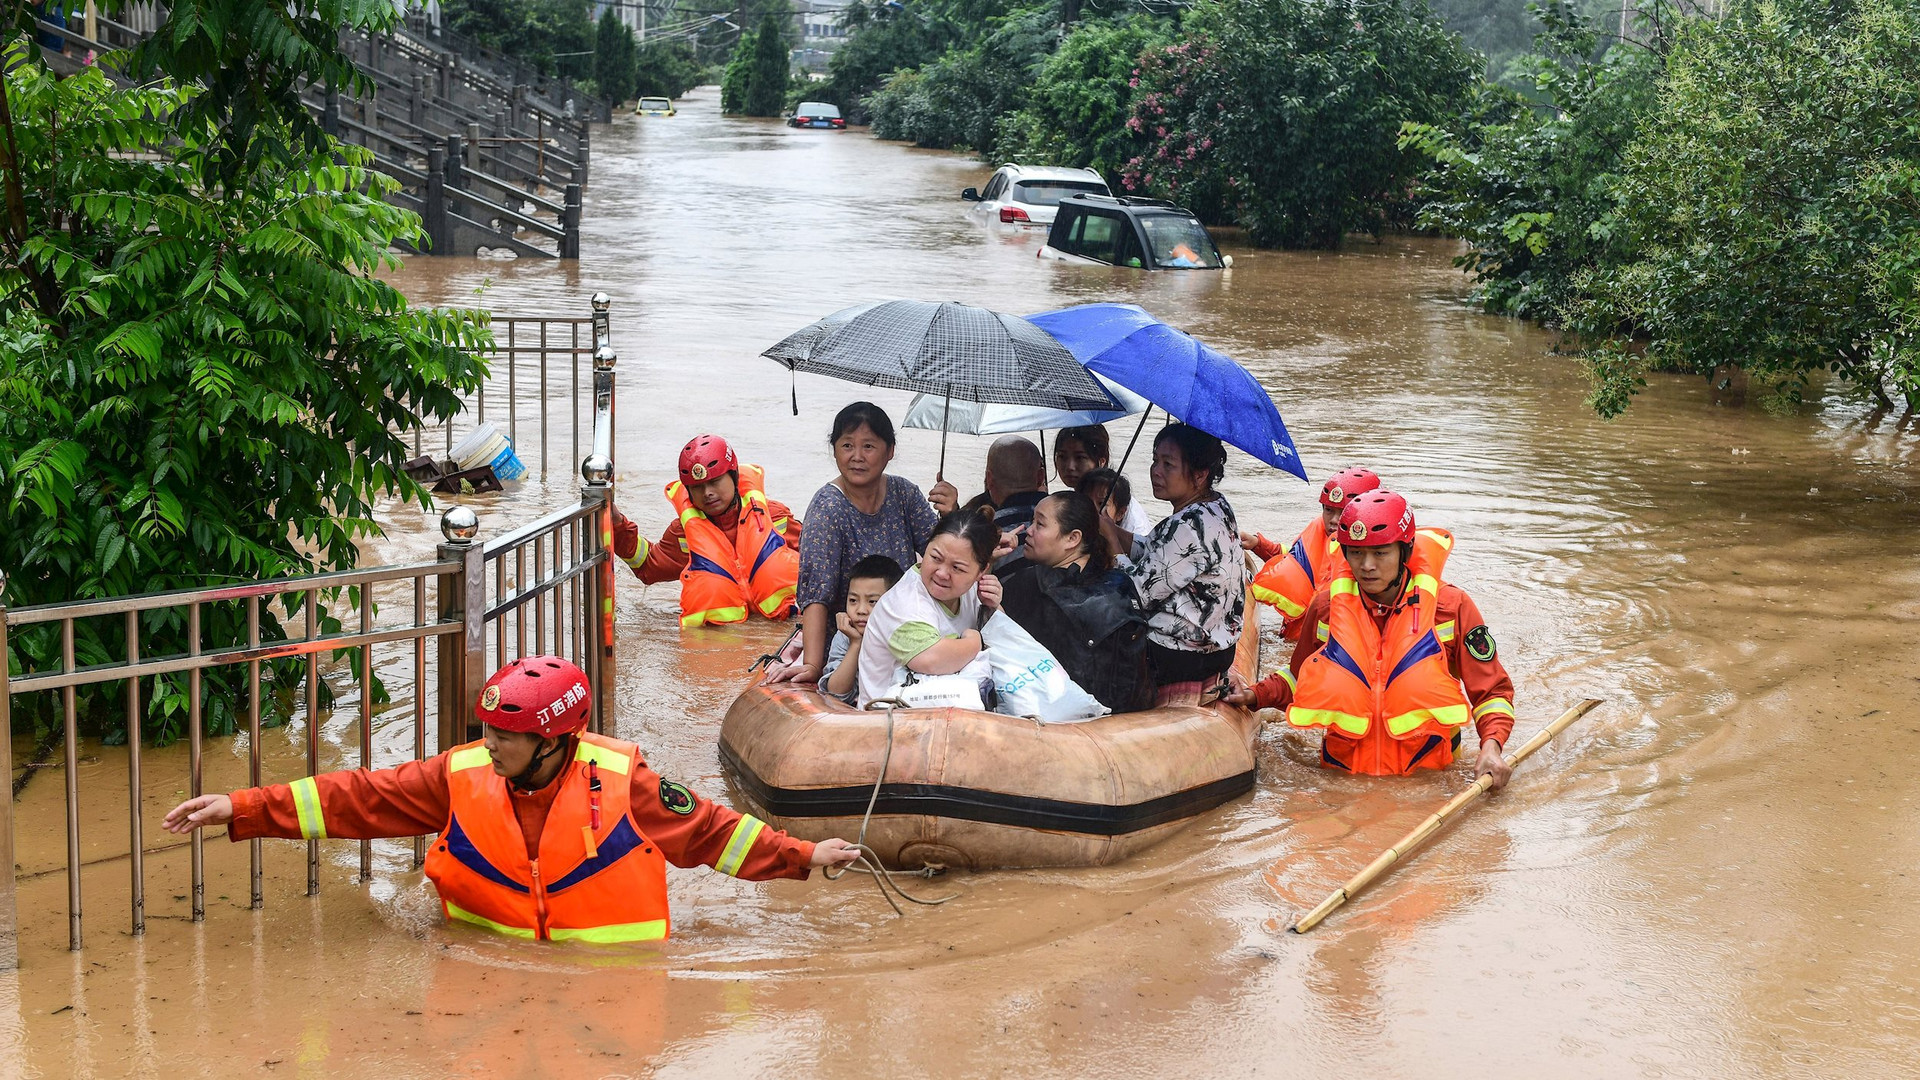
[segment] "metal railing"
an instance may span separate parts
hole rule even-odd
[[[431,562],[13,609],[0,605],[0,658],[11,634],[27,627],[58,625],[62,657],[50,670],[28,670],[10,678],[0,661],[0,758],[12,761],[12,701],[32,695],[57,694],[63,747],[69,948],[79,950],[83,942],[78,691],[84,687],[123,682],[125,692],[131,934],[142,935],[147,922],[141,737],[155,677],[184,674],[187,682],[188,785],[192,797],[203,793],[205,678],[216,669],[244,668],[248,785],[262,783],[262,666],[299,662],[304,711],[287,718],[290,725],[304,723],[305,776],[320,771],[322,731],[338,710],[323,707],[322,681],[344,655],[359,690],[355,731],[360,768],[374,764],[375,671],[405,671],[411,677],[411,755],[416,761],[472,738],[471,712],[490,669],[512,658],[546,652],[574,658],[597,687],[591,726],[602,733],[611,726],[614,673],[611,540],[615,350],[611,347],[608,297],[593,297],[593,440],[582,466],[581,501],[482,544],[474,511],[455,505],[441,516],[442,542]],[[18,966],[14,798],[0,799],[0,971]],[[85,665],[76,662],[76,627],[90,620],[123,620],[126,659]],[[179,654],[149,655],[142,648],[142,617],[184,609],[188,648]],[[190,837],[191,920],[204,920],[206,876],[201,833]],[[265,890],[260,840],[250,845],[250,906],[261,909]],[[321,878],[321,840],[307,842],[306,893],[318,894]],[[372,880],[372,843],[359,840],[358,882]],[[236,640],[208,641],[208,622],[245,628]],[[264,632],[265,615],[278,603],[286,624],[276,636]],[[343,600],[346,617],[329,633],[323,620]],[[413,867],[425,860],[425,837],[413,841]]]
[[[494,347],[486,353],[492,374],[484,386],[463,398],[461,412],[442,424],[417,426],[411,433],[415,456],[425,453],[425,446],[438,442],[442,454],[449,454],[459,437],[488,420],[489,401],[496,420],[504,412],[506,433],[530,470],[536,465],[520,435],[523,405],[535,405],[531,419],[537,432],[539,473],[544,479],[549,473],[550,449],[558,416],[554,409],[556,395],[565,395],[564,417],[570,449],[569,461],[582,462],[583,409],[591,417],[592,378],[583,379],[583,362],[591,359],[597,339],[593,319],[562,316],[493,316]]]

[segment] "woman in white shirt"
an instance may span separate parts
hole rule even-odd
[[[859,659],[859,706],[863,707],[913,675],[948,675],[960,673],[977,659],[984,646],[978,629],[1000,604],[1000,582],[987,571],[1001,534],[990,517],[969,511],[953,511],[940,518],[917,566],[885,594],[868,618]]]

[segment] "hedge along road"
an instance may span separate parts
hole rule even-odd
[[[123,936],[122,862],[89,879],[90,948],[66,955],[60,874],[24,886],[23,971],[0,982],[0,1057],[30,1074],[230,1075],[262,1069],[347,1075],[995,1076],[1332,1075],[1523,1077],[1886,1075],[1920,1053],[1920,878],[1914,830],[1920,603],[1914,437],[1864,423],[1864,410],[1831,395],[1795,417],[1712,407],[1703,382],[1658,377],[1621,421],[1600,423],[1583,408],[1584,380],[1537,329],[1471,312],[1445,241],[1353,242],[1341,255],[1232,251],[1230,276],[1063,267],[1033,258],[1040,238],[991,233],[964,220],[958,190],[986,179],[978,163],[836,133],[721,118],[707,89],[671,119],[622,120],[598,135],[581,264],[414,259],[396,279],[416,303],[485,303],[502,312],[576,312],[595,288],[612,293],[621,363],[619,486],[627,513],[658,530],[676,448],[702,430],[726,434],[797,510],[832,474],[825,429],[852,387],[802,378],[794,418],[786,378],[758,350],[825,311],[876,297],[952,298],[1022,313],[1091,300],[1134,301],[1244,360],[1275,393],[1314,475],[1366,463],[1460,539],[1449,571],[1485,608],[1518,688],[1521,738],[1585,695],[1610,699],[1469,816],[1305,938],[1283,933],[1291,920],[1467,783],[1465,772],[1397,781],[1341,777],[1316,768],[1317,741],[1268,727],[1257,790],[1121,867],[958,876],[959,901],[896,919],[865,882],[749,885],[697,871],[672,874],[676,937],[663,949],[605,958],[451,932],[396,841],[370,889],[354,886],[354,844],[333,846],[320,900],[301,899],[300,844],[270,844],[268,909],[245,911],[245,846],[211,844],[208,921],[185,924],[183,853],[151,858],[147,939]],[[776,627],[680,633],[674,588],[621,584],[619,725],[669,777],[721,793],[716,732],[748,660],[781,637]],[[1223,487],[1245,524],[1291,536],[1314,510],[1309,489],[1235,455]],[[59,785],[34,784],[21,808],[21,862],[28,871],[60,866]],[[419,556],[438,538],[430,517],[403,510],[382,560]],[[939,449],[935,433],[905,431],[895,469],[926,487]],[[956,438],[948,472],[970,495],[986,441]],[[492,504],[569,496],[565,476]],[[90,746],[108,790],[122,759]],[[149,769],[180,771],[183,752],[150,753]],[[178,785],[153,778],[153,822]],[[904,396],[874,392],[898,417]],[[1144,457],[1128,468],[1144,494]]]

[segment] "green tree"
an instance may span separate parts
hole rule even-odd
[[[549,73],[578,80],[591,77],[595,28],[590,0],[445,0],[442,12],[448,26],[490,48],[511,54]]]
[[[634,98],[637,48],[633,33],[619,18],[610,6],[603,13],[597,25],[595,33],[593,77],[600,95],[616,105]]]
[[[1644,4],[1638,28],[1643,38],[1602,50],[1596,29],[1569,3],[1530,7],[1542,27],[1532,52],[1514,65],[1536,94],[1531,100],[1501,86],[1486,86],[1468,116],[1445,124],[1408,124],[1401,143],[1425,154],[1434,164],[1417,196],[1422,202],[1419,225],[1466,240],[1468,250],[1454,261],[1474,278],[1476,298],[1487,310],[1555,322],[1561,307],[1575,296],[1575,277],[1590,269],[1617,264],[1625,256],[1624,239],[1613,226],[1615,188],[1624,155],[1655,105],[1670,42],[1661,31],[1673,8]]]
[[[1407,206],[1406,193],[1417,171],[1417,155],[1397,143],[1404,122],[1437,122],[1458,114],[1474,84],[1481,61],[1434,21],[1423,0],[1204,0],[1183,23],[1191,36],[1144,61],[1132,127],[1147,140],[1148,149],[1131,162],[1124,179],[1135,190],[1194,202],[1195,211],[1224,215],[1247,229],[1250,240],[1262,246],[1335,248],[1349,230],[1378,231]]]
[[[427,504],[428,494],[401,473],[408,430],[451,414],[483,377],[484,316],[414,309],[377,275],[394,264],[393,246],[420,238],[419,219],[384,200],[394,183],[372,169],[366,151],[312,138],[305,109],[264,88],[214,90],[232,69],[285,78],[325,73],[329,33],[302,52],[262,29],[315,18],[313,8],[262,3],[217,32],[170,22],[158,34],[183,52],[154,49],[147,59],[195,80],[118,87],[96,69],[56,79],[27,40],[16,39],[5,55],[0,166],[7,201],[0,250],[0,554],[9,605],[103,597],[355,566],[361,541],[380,535],[374,503],[395,496]],[[147,690],[149,734],[177,735],[186,705],[184,678],[162,676]],[[9,669],[46,670],[60,654],[49,628],[31,628],[8,638]],[[165,610],[142,618],[143,646],[149,655],[187,651],[185,612]],[[126,655],[119,620],[84,620],[77,628],[81,664]],[[200,646],[219,649],[245,639],[241,609],[209,604]],[[244,695],[217,670],[210,679],[208,728],[230,731]],[[94,715],[108,735],[125,734],[117,691]],[[15,713],[26,724],[49,719],[41,700]],[[169,20],[197,18],[206,8],[175,5]],[[286,690],[298,672],[270,667]],[[267,610],[264,637],[284,637]]]
[[[741,32],[731,57],[725,67],[721,82],[721,106],[724,113],[735,114],[745,112],[752,79],[752,62],[756,47],[757,35],[749,30]]]
[[[684,38],[650,40],[638,49],[636,63],[635,96],[660,96],[677,99],[699,84],[705,73],[698,61],[695,46]]]
[[[1920,16],[1906,0],[1783,3],[1757,0],[1718,20],[1690,20],[1677,37],[1656,109],[1627,153],[1615,186],[1617,209],[1611,223],[1631,254],[1618,264],[1581,273],[1565,313],[1571,329],[1594,348],[1587,354],[1596,385],[1594,405],[1605,416],[1624,410],[1649,368],[1697,372],[1735,363],[1786,401],[1796,400],[1811,375],[1824,369],[1890,405],[1890,390],[1920,402],[1920,344],[1913,308],[1915,254],[1920,251],[1920,210],[1915,200],[1920,151]]]
[[[791,75],[790,49],[786,34],[786,26],[789,16],[769,11],[760,22],[750,55],[748,81],[742,111],[748,115],[764,117],[779,116],[784,107]]]
[[[868,119],[867,99],[879,90],[895,72],[913,70],[936,59],[964,36],[961,23],[946,16],[941,6],[916,4],[911,8],[897,11],[877,2],[870,4],[855,0],[843,9],[840,21],[850,34],[828,60],[828,81],[817,89],[821,100],[835,102],[853,123]]]
[[[990,20],[988,30],[970,45],[952,47],[939,58],[920,67],[913,78],[897,73],[881,90],[868,98],[876,136],[912,141],[921,146],[935,148],[963,147],[983,154],[991,148],[1002,117],[1018,108],[1055,43],[1056,12],[1050,7],[1020,10]]]
[[[1090,21],[1077,25],[1041,67],[1019,110],[1001,121],[994,149],[995,159],[1096,169],[1116,185],[1127,163],[1141,152],[1141,137],[1127,126],[1133,110],[1133,87],[1139,59],[1146,51],[1162,49],[1170,43],[1170,24],[1144,15],[1115,20]]]

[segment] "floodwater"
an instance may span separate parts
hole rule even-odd
[[[965,220],[957,191],[986,179],[978,163],[841,134],[722,119],[708,90],[670,119],[622,119],[599,136],[580,264],[415,259],[395,280],[418,303],[485,303],[504,313],[583,312],[591,290],[611,293],[620,369],[618,491],[645,528],[663,528],[674,452],[693,433],[724,432],[797,510],[833,472],[824,439],[833,410],[866,392],[813,376],[791,382],[760,350],[818,315],[878,297],[952,298],[1022,313],[1093,300],[1134,301],[1239,357],[1274,391],[1313,475],[1364,462],[1460,539],[1448,575],[1478,598],[1517,683],[1521,738],[1584,696],[1607,699],[1492,797],[1308,936],[1284,932],[1295,917],[1467,783],[1466,772],[1372,781],[1319,770],[1314,739],[1267,728],[1257,789],[1140,857],[1112,869],[965,874],[921,887],[959,898],[896,918],[865,880],[749,885],[701,871],[672,874],[675,938],[631,953],[527,946],[446,929],[402,842],[377,844],[374,881],[357,885],[355,845],[328,843],[320,897],[303,897],[303,845],[269,841],[265,911],[246,910],[246,846],[210,838],[207,920],[186,922],[186,855],[176,846],[148,857],[148,934],[127,936],[123,756],[89,745],[81,789],[90,829],[87,949],[66,953],[58,772],[29,784],[21,808],[21,971],[0,978],[0,1072],[34,1076],[974,1076],[1871,1077],[1910,1075],[1920,1055],[1920,573],[1915,433],[1832,390],[1794,416],[1714,407],[1704,381],[1656,376],[1626,418],[1605,424],[1583,408],[1584,379],[1535,328],[1473,313],[1443,241],[1356,242],[1339,255],[1246,251],[1227,276],[1076,268],[1036,260],[1037,236],[1005,236]],[[619,596],[619,727],[667,774],[722,795],[716,732],[748,659],[779,639],[776,628],[678,632],[674,589],[625,583]],[[1290,536],[1313,511],[1311,488],[1236,456],[1223,486],[1245,523]],[[148,844],[168,848],[157,819],[183,788],[183,752],[149,751]],[[905,431],[895,469],[926,486],[937,467],[937,434]],[[565,475],[490,503],[489,526],[571,492]],[[391,560],[421,556],[436,538],[430,517],[396,510]],[[946,469],[966,490],[980,471],[985,440],[955,437]],[[237,782],[244,746],[209,743],[210,787]],[[267,734],[270,773],[294,776],[298,730]],[[384,761],[411,746],[398,720],[376,743]],[[346,763],[353,736],[328,730],[330,762]]]

